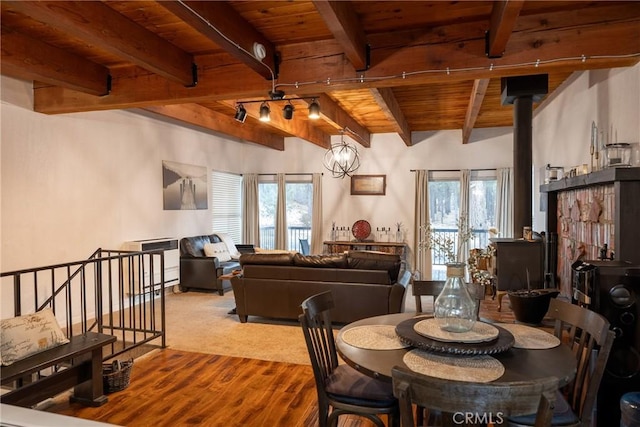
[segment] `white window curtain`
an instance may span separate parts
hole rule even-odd
[[[422,238],[422,230],[426,227],[430,220],[429,207],[428,184],[428,178],[429,174],[427,170],[416,170],[415,189],[415,215],[414,234],[415,238],[413,247],[415,248],[414,255],[414,263],[415,276],[423,280],[429,280],[432,275],[432,271],[431,250],[426,248],[421,248],[420,245]]]
[[[322,174],[318,173],[312,174],[313,196],[312,218],[311,225],[311,248],[310,250],[311,254],[321,254],[323,251],[323,239],[322,226],[323,222],[322,207]]]
[[[470,171],[466,169],[461,170],[460,183],[460,210],[459,221],[463,226],[468,227],[470,219],[469,214],[469,199],[470,177]],[[456,255],[458,262],[467,262],[470,246],[468,241],[458,244],[456,249],[458,252]],[[461,231],[459,227],[458,232],[458,239],[460,239]],[[461,218],[464,218],[464,224],[462,224]]]
[[[496,207],[496,226],[500,234],[500,237],[510,238],[514,235],[513,230],[514,226],[513,211],[513,202],[514,198],[513,193],[513,168],[499,168],[497,172]]]
[[[287,250],[288,246],[288,230],[286,216],[286,178],[284,173],[279,173],[277,176],[278,193],[277,200],[277,205],[275,223],[276,223],[275,230],[275,249]]]
[[[256,247],[260,247],[259,209],[259,201],[258,178],[258,174],[245,174],[243,177],[243,210],[243,242],[246,243],[252,244]]]

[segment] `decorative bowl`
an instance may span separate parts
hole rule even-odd
[[[369,223],[365,220],[358,220],[353,224],[352,229],[352,233],[354,237],[358,240],[363,240],[367,238],[371,233],[371,227]]]
[[[536,325],[541,323],[548,310],[550,299],[556,297],[560,292],[556,289],[537,289],[533,290],[508,291],[509,299],[514,316],[517,321],[523,323]]]

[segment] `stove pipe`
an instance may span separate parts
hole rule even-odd
[[[532,226],[532,184],[533,180],[532,157],[532,128],[533,102],[539,102],[548,92],[548,74],[526,76],[506,77],[501,79],[501,92],[502,105],[514,104],[514,143],[513,152],[514,182],[514,237],[522,237],[522,231],[525,226]]]

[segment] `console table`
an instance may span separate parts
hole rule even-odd
[[[386,242],[364,241],[324,241],[324,253],[338,253],[350,250],[367,250],[384,252],[399,255],[403,260],[406,259],[407,249],[407,244],[403,242]]]

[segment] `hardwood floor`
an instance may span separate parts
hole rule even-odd
[[[268,427],[289,426],[311,427],[318,425],[317,412],[317,399],[311,366],[179,351],[165,349],[156,351],[137,361],[133,367],[130,386],[124,390],[109,395],[109,402],[101,407],[91,408],[68,402],[66,398],[58,398],[46,411],[125,426],[172,426]],[[353,417],[342,417],[339,427],[367,427],[374,425],[368,421]]]
[[[136,360],[131,377],[131,384],[127,389],[109,395],[109,402],[101,407],[89,408],[70,403],[66,398],[57,398],[47,411],[124,426],[137,427],[149,426],[266,427],[318,427],[317,399],[311,366],[179,351],[168,348],[155,351]],[[496,309],[497,303],[489,297],[481,305],[481,316],[493,320],[512,321],[512,314],[507,307],[499,314]],[[340,417],[339,427],[372,427],[373,423],[355,416]]]

